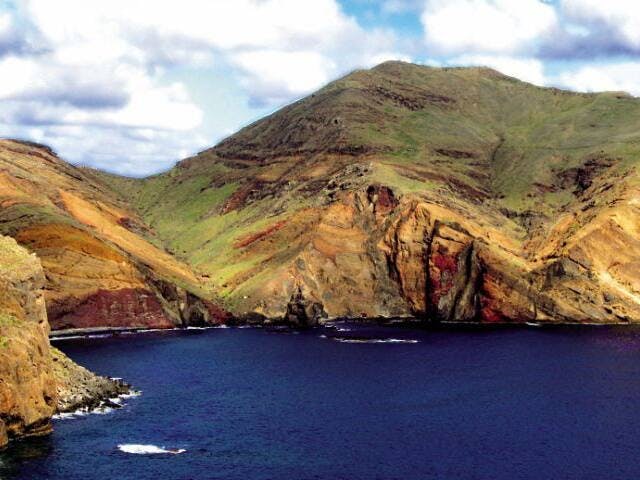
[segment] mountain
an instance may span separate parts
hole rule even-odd
[[[167,248],[203,275],[206,289],[216,292],[235,315],[251,311],[269,317],[286,316],[295,322],[313,322],[324,316],[378,317],[410,315],[452,321],[640,322],[640,225],[638,213],[638,155],[640,148],[640,100],[621,93],[583,94],[533,86],[485,68],[434,68],[389,61],[370,70],[355,72],[245,128],[210,149],[181,162],[169,172],[139,181],[98,174],[102,182],[120,193]]]
[[[67,165],[45,147],[12,141],[0,142],[0,233],[8,234],[40,257],[47,276],[47,304],[53,328],[107,325],[164,326],[222,320],[226,311],[248,318],[285,319],[296,324],[310,324],[329,317],[384,317],[415,316],[431,320],[495,322],[640,322],[640,237],[639,206],[640,100],[621,93],[583,94],[533,86],[485,68],[434,68],[389,61],[369,70],[357,71],[247,127],[213,147],[183,161],[166,173],[143,179],[125,178]]]
[[[99,327],[153,327],[162,328],[216,321],[226,315],[211,300],[202,287],[202,282],[192,269],[165,250],[155,235],[135,213],[89,171],[74,167],[58,158],[53,151],[42,145],[3,139],[0,143],[0,233],[10,236],[39,257],[46,275],[45,301],[49,320],[53,329]]]

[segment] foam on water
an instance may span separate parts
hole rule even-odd
[[[118,449],[122,452],[132,454],[146,455],[161,454],[181,454],[187,451],[184,449],[166,449],[155,445],[147,444],[119,444]]]
[[[119,395],[116,397],[108,399],[108,404],[103,403],[94,409],[82,408],[72,412],[64,412],[56,414],[52,416],[52,420],[64,420],[75,419],[92,414],[99,415],[104,415],[109,414],[120,408],[121,408],[127,405],[123,402],[124,400],[140,396],[142,392],[133,390],[129,393]],[[112,406],[108,406],[114,404],[120,406],[115,408]]]
[[[394,338],[384,339],[362,339],[352,338],[354,339],[346,338],[332,338],[336,341],[343,343],[351,343],[374,344],[415,344],[420,342],[418,340],[408,339],[398,339]]]
[[[112,336],[112,334],[89,334],[85,335],[74,335],[55,337],[50,338],[50,342],[55,342],[68,340],[81,339],[88,339],[107,338]]]

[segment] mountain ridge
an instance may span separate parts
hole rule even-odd
[[[486,68],[436,68],[388,61],[369,70],[356,71],[246,127],[213,147],[178,163],[172,170],[144,179],[128,179],[83,168],[83,172],[131,212],[132,223],[127,229],[143,228],[141,233],[197,273],[202,291],[214,293],[234,315],[254,314],[306,323],[334,317],[418,316],[435,320],[500,322],[527,321],[620,323],[640,320],[640,280],[635,273],[640,255],[637,234],[638,157],[640,146],[640,100],[618,93],[578,93],[533,86]],[[602,250],[613,243],[621,253],[618,259]]]

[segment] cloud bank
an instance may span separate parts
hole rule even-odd
[[[560,86],[584,91],[625,90],[640,96],[640,3],[627,0],[392,0],[377,2],[365,0],[179,0],[55,0],[0,0],[0,135],[25,138],[50,144],[67,159],[124,174],[144,175],[168,168],[180,158],[215,143],[223,132],[210,126],[224,124],[225,116],[232,117],[224,100],[208,97],[206,85],[224,80],[231,84],[246,104],[240,116],[246,121],[306,94],[346,72],[394,58],[440,65],[485,65],[534,84]],[[415,37],[408,33],[414,25],[421,33]]]

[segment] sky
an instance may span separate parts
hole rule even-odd
[[[640,97],[640,2],[634,0],[0,0],[0,137],[22,138],[50,145],[67,161],[130,176],[144,176],[168,169],[179,160],[211,146],[243,126],[315,90],[350,71],[394,59],[434,66],[487,66],[536,85],[560,87],[580,91],[625,91]]]

